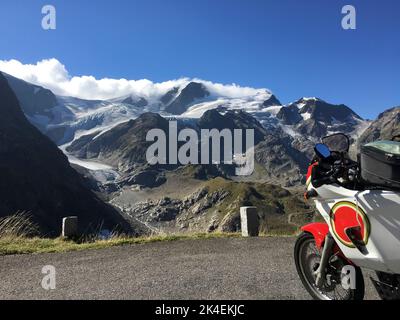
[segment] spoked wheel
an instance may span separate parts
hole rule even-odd
[[[346,266],[346,262],[343,259],[336,255],[329,256],[329,262],[326,271],[326,277],[320,287],[317,287],[316,282],[316,277],[315,272],[319,267],[321,259],[321,252],[317,247],[313,236],[308,233],[303,233],[297,240],[295,247],[295,260],[297,271],[304,286],[313,298],[319,300],[362,300],[364,297],[364,281],[361,269],[357,267],[354,267],[355,273],[355,288],[353,289],[342,285],[342,269]]]

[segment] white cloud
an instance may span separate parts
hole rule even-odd
[[[0,70],[13,76],[34,84],[42,86],[49,89],[58,95],[71,96],[86,99],[110,99],[130,95],[142,96],[151,99],[159,97],[175,87],[180,87],[186,84],[190,81],[198,81],[203,83],[213,95],[235,98],[258,95],[264,97],[269,91],[265,89],[257,89],[246,87],[241,87],[235,84],[227,85],[196,79],[185,78],[158,83],[154,83],[146,79],[139,80],[113,79],[108,78],[98,79],[92,76],[71,76],[68,72],[65,66],[53,57],[52,59],[45,59],[34,64],[24,64],[17,60],[0,60]]]

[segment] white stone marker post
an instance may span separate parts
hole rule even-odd
[[[260,223],[259,218],[256,207],[241,207],[240,210],[241,224],[242,236],[245,237],[257,237],[259,234],[259,227]]]
[[[74,216],[70,216],[72,217],[67,217],[63,218],[62,223],[62,237],[70,238],[77,237],[78,235],[78,217]]]

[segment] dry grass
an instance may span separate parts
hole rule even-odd
[[[27,237],[34,236],[38,234],[39,230],[38,226],[32,222],[31,215],[25,212],[19,212],[13,215],[1,218],[0,219],[0,238],[12,238]]]

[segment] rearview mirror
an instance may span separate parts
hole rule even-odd
[[[317,155],[321,158],[325,159],[330,157],[331,156],[331,152],[327,145],[320,143],[318,145],[317,143],[314,149]]]

